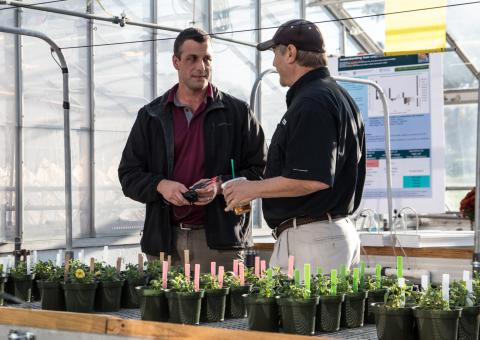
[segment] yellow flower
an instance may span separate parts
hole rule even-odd
[[[100,277],[101,275],[101,271],[97,271],[95,274],[96,277]]]
[[[75,272],[75,277],[78,279],[83,279],[85,276],[85,272],[81,269],[77,269]]]

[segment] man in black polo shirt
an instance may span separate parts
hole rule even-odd
[[[264,218],[273,230],[277,239],[269,266],[279,266],[286,270],[289,255],[295,255],[295,266],[302,268],[305,262],[327,270],[340,267],[343,263],[348,267],[358,262],[360,256],[358,235],[348,216],[358,208],[363,190],[366,168],[365,161],[366,157],[364,125],[358,108],[348,93],[331,78],[328,69],[323,39],[317,25],[305,20],[291,20],[280,27],[272,39],[256,46],[261,51],[272,49],[275,55],[273,64],[279,73],[281,85],[290,87],[286,97],[287,111],[280,120],[269,147],[264,180],[255,182],[249,181],[239,181],[228,184],[224,190],[228,210],[256,198],[262,198]]]

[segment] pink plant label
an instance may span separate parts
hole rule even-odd
[[[212,276],[216,276],[216,262],[213,262],[212,260],[211,265],[211,274]]]
[[[238,260],[234,259],[236,260],[233,260],[233,271],[236,277],[237,275],[238,277],[238,267],[239,263]]]
[[[184,272],[185,270],[185,275],[187,282],[190,282],[190,265],[189,263],[185,263],[185,267]]]
[[[264,276],[265,275],[266,267],[266,262],[265,260],[261,260],[261,276]]]
[[[222,288],[223,288],[223,280],[224,272],[224,268],[223,266],[219,266],[218,273],[218,279],[219,287]]]
[[[256,256],[255,259],[255,276],[259,277],[260,275],[260,257]]]
[[[196,292],[200,291],[199,290],[200,282],[200,264],[195,264],[194,273],[194,287]]]
[[[168,261],[164,261],[163,263],[162,272],[162,288],[165,289],[167,288],[167,284],[168,266]]]
[[[288,259],[288,278],[291,279],[293,278],[294,262],[294,256],[292,255],[290,255]]]
[[[239,265],[239,273],[240,285],[243,286],[245,285],[244,268],[244,265],[245,264],[241,263]]]

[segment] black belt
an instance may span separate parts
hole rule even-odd
[[[179,223],[175,225],[180,228],[182,230],[186,231],[199,230],[204,229],[204,225],[198,225],[183,223]]]
[[[312,217],[306,216],[296,217],[296,226],[304,225],[315,222],[329,220],[329,214],[325,214],[320,217]],[[295,218],[291,218],[281,223],[272,231],[272,236],[277,240],[281,233],[286,230],[293,227]],[[330,215],[330,219],[337,219],[347,217],[343,215]]]

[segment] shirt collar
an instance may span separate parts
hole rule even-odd
[[[294,97],[304,85],[318,78],[322,79],[330,77],[330,73],[327,67],[320,67],[312,70],[308,72],[298,79],[290,88],[287,92],[286,96],[287,106],[289,106]]]

